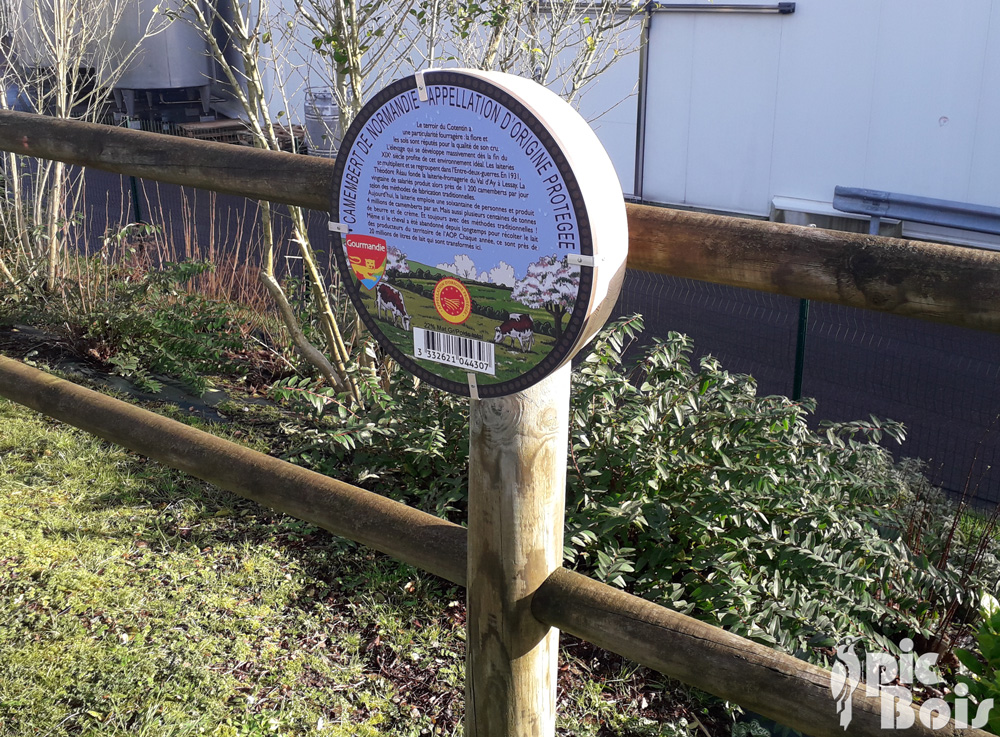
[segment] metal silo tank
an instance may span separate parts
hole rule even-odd
[[[165,23],[166,19],[154,17],[157,5],[162,5],[162,0],[131,0],[115,30],[111,47],[125,51],[138,47],[135,57],[115,82],[115,88],[138,90],[171,89],[205,86],[210,83],[212,66],[208,43],[194,27],[182,20],[173,20],[162,30],[154,35],[143,37],[151,21]]]

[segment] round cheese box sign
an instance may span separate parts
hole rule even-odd
[[[343,279],[360,316],[381,346],[407,370],[436,387],[461,395],[486,398],[509,394],[529,387],[572,358],[603,324],[620,291],[627,252],[627,226],[622,191],[608,156],[587,123],[564,101],[535,82],[506,74],[468,70],[426,71],[394,82],[374,96],[350,126],[336,159],[330,225],[340,242],[334,248]]]

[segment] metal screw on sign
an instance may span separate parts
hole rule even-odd
[[[443,390],[470,397],[468,636],[466,734],[472,737],[554,734],[558,632],[532,618],[529,604],[534,591],[561,563],[571,360],[603,324],[620,291],[627,252],[627,228],[623,196],[611,162],[586,122],[560,98],[532,81],[504,74],[467,70],[425,71],[392,83],[372,98],[347,131],[336,162],[331,211],[338,263],[357,311],[383,349],[414,375]]]

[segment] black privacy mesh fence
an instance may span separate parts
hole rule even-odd
[[[817,420],[860,420],[872,415],[902,421],[909,431],[905,445],[893,449],[898,455],[925,459],[932,480],[957,495],[967,486],[981,505],[1000,501],[1000,336],[883,314],[813,302],[810,308],[801,394],[818,400]],[[630,270],[615,314],[644,314],[647,340],[676,330],[693,337],[696,356],[712,354],[729,370],[754,376],[761,394],[792,395],[800,303],[792,298]],[[200,258],[215,262],[221,275],[259,267],[261,235],[256,201],[94,171],[87,171],[87,242],[94,243],[136,220],[156,225],[164,259]],[[286,210],[275,209],[274,227],[280,247],[276,267],[279,274],[301,274]],[[309,231],[328,273],[332,277],[325,213],[309,212]],[[253,284],[256,279],[246,278],[240,283]]]
[[[904,445],[891,448],[897,455],[925,459],[931,480],[957,495],[967,487],[978,504],[1000,503],[1000,335],[947,326],[885,314],[814,302],[810,306],[801,394],[818,400],[816,420],[848,421],[865,419],[870,415],[904,422],[909,433]],[[676,331],[692,336],[696,356],[712,354],[727,370],[755,376],[760,394],[792,395],[799,319],[798,299],[630,270],[615,312],[620,316],[638,312],[645,316],[646,339]]]

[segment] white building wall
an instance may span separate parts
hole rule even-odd
[[[650,27],[643,196],[647,200],[703,207],[716,207],[736,212],[755,212],[759,192],[767,189],[770,172],[780,51],[784,17],[775,15],[677,14],[656,14]]]
[[[646,142],[642,196],[647,201],[767,216],[774,196],[831,203],[836,184],[1000,206],[1000,2],[990,0],[943,3],[938,0],[798,0],[794,15],[663,13],[653,15],[650,33]]]

